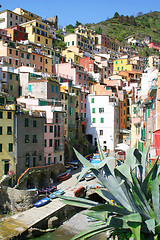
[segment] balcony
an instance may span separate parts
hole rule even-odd
[[[54,148],[54,152],[63,151],[63,146],[55,146]]]

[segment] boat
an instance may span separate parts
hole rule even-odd
[[[59,181],[63,181],[69,178],[71,173],[69,172],[71,171],[67,171],[63,173],[62,173],[57,176],[57,178]]]
[[[48,194],[56,190],[58,188],[55,186],[51,186],[51,187],[39,189],[38,192],[40,194]]]
[[[85,197],[86,193],[86,191],[85,187],[81,186],[83,187],[80,187],[74,191],[74,196],[77,197]]]
[[[86,185],[86,189],[97,189],[105,187],[104,186],[100,184],[96,183],[98,184],[94,184]]]
[[[34,204],[35,207],[40,207],[50,202],[50,198],[46,197],[40,200],[35,203]]]
[[[91,180],[95,178],[95,175],[92,173],[87,174],[85,177],[86,182],[87,181]]]
[[[64,191],[60,189],[56,191],[55,192],[50,194],[49,196],[51,199],[55,199],[57,196],[55,195],[63,195],[64,193]]]

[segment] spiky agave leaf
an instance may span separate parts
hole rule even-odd
[[[97,168],[86,159],[75,149],[74,150],[80,162],[88,168],[90,168],[94,174],[102,183],[115,197],[117,199],[119,199],[120,203],[127,209],[130,211],[132,211],[132,206],[130,206],[129,202],[121,188],[121,186],[119,186],[119,183],[114,176],[110,175],[109,174],[107,181],[106,179],[97,169]]]
[[[69,205],[71,205],[84,208],[91,208],[91,207],[99,205],[99,203],[91,200],[88,200],[83,198],[75,197],[77,198],[68,196],[57,195],[57,197],[62,199],[63,201],[64,202]]]
[[[149,149],[150,144],[150,140],[149,142],[148,140],[143,151],[141,160],[142,170],[142,181],[144,181],[145,177],[146,166],[146,162]]]
[[[82,239],[80,240],[84,239],[88,239],[87,238],[100,233],[101,232],[103,232],[107,230],[107,227],[105,223],[104,225],[93,227],[92,227],[87,230],[83,231],[79,234],[78,233],[75,237],[71,238],[71,240]]]

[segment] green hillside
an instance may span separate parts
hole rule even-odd
[[[123,42],[125,37],[129,36],[133,34],[144,35],[151,36],[153,41],[155,41],[160,42],[160,12],[155,11],[157,12],[152,12],[135,17],[131,16],[126,16],[120,15],[117,13],[115,13],[114,17],[105,21],[95,24],[88,24],[86,25],[92,29],[96,30],[97,33],[106,35],[121,42]]]

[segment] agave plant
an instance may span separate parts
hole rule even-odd
[[[91,170],[99,180],[104,187],[104,190],[94,190],[106,201],[104,205],[90,200],[78,198],[61,196],[66,204],[82,207],[90,210],[86,213],[88,216],[96,219],[97,223],[91,226],[88,230],[81,233],[72,238],[72,240],[77,239],[87,239],[96,234],[106,231],[109,233],[109,237],[121,239],[134,239],[138,240],[145,239],[159,239],[160,235],[160,222],[159,199],[159,187],[158,176],[159,172],[158,157],[154,165],[147,173],[146,170],[146,163],[150,142],[146,143],[143,153],[139,152],[138,149],[132,148],[127,149],[126,154],[126,158],[124,162],[118,162],[118,164],[115,168],[111,163],[114,161],[114,157],[106,157],[103,152],[98,141],[98,147],[101,163],[95,167],[75,149],[74,150],[80,162],[86,167],[79,176],[78,182],[88,170]],[[98,170],[103,168],[104,175]]]

